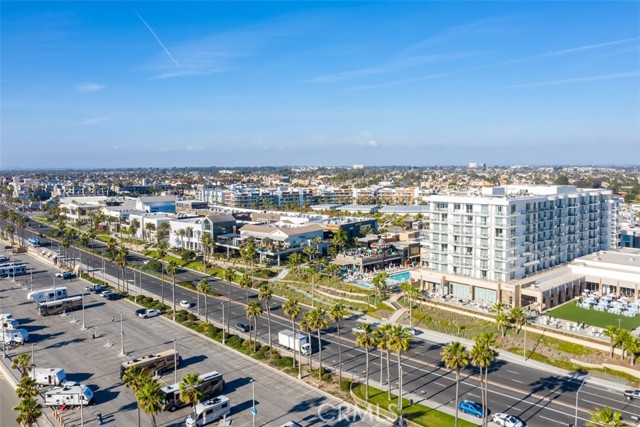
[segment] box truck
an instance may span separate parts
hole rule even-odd
[[[311,346],[308,340],[307,336],[296,332],[294,337],[294,332],[290,330],[284,330],[279,332],[278,337],[278,343],[282,346],[294,351],[299,352],[304,355],[309,355],[312,351]]]

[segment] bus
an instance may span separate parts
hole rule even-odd
[[[21,263],[12,262],[10,263],[0,264],[0,277],[9,277],[27,274],[27,264]]]
[[[201,382],[197,388],[202,394],[201,401],[213,397],[223,391],[224,385],[223,375],[216,371],[212,371],[199,376]],[[179,383],[175,383],[175,384],[163,387],[160,389],[162,396],[162,411],[167,411],[172,412],[183,407],[187,406],[180,398],[180,390]]]
[[[68,298],[44,302],[38,304],[38,310],[40,315],[45,316],[64,313],[71,311],[78,310],[82,308],[82,296],[75,296]]]
[[[165,350],[167,351],[160,352],[156,354],[152,354],[131,360],[132,361],[123,362],[120,367],[120,378],[122,379],[127,369],[133,366],[141,366],[146,374],[158,375],[166,371],[173,369],[181,364],[182,359],[178,352],[174,350]]]

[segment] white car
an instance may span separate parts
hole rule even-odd
[[[140,318],[149,318],[159,316],[161,313],[161,311],[156,309],[148,309],[143,312],[138,314]]]
[[[363,333],[364,331],[361,324],[358,326],[352,328],[352,333],[357,334]],[[375,323],[373,324],[371,329],[372,331],[378,328],[379,326],[379,324]]]
[[[188,309],[189,308],[191,308],[194,304],[185,300],[181,300],[179,303],[180,307]]]
[[[524,427],[525,425],[523,421],[516,417],[505,413],[498,413],[493,416],[493,422],[497,423],[499,426],[506,427]]]
[[[279,427],[302,427],[301,424],[291,421],[290,421]]]
[[[414,336],[418,334],[418,332],[415,328],[411,327],[406,327],[408,328],[405,328],[407,332],[410,336]]]

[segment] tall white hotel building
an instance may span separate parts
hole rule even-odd
[[[533,277],[556,266],[566,264],[579,257],[602,250],[608,250],[617,246],[616,214],[617,205],[610,191],[599,189],[580,189],[568,186],[501,186],[446,195],[429,196],[429,252],[423,260],[423,270],[411,274],[412,278],[421,282],[423,288],[441,294],[449,294],[456,297],[489,302],[499,301],[520,306],[520,288],[532,282],[526,278]]]

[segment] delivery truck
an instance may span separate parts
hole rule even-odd
[[[309,355],[312,351],[311,346],[306,335],[296,332],[294,336],[294,332],[290,330],[284,330],[279,332],[278,337],[279,346],[280,345],[294,351],[299,352],[304,355]]]

